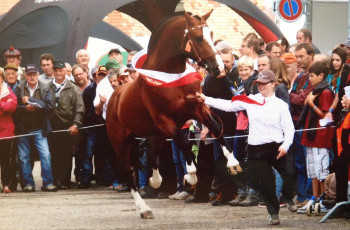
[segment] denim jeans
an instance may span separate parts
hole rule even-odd
[[[147,148],[140,148],[141,153],[140,160],[141,165],[139,169],[138,168],[139,186],[140,188],[144,188],[147,184],[147,183],[149,176],[149,171],[147,157]]]
[[[25,187],[27,185],[35,186],[35,184],[32,173],[31,161],[30,144],[33,140],[34,145],[38,152],[41,164],[41,175],[43,182],[44,187],[48,185],[53,184],[53,179],[51,167],[51,158],[49,150],[47,138],[42,136],[42,130],[39,130],[28,133],[31,134],[35,134],[34,136],[22,137],[18,139],[18,151],[22,172]]]
[[[295,150],[295,165],[297,172],[297,201],[302,202],[306,199],[310,199],[312,195],[312,182],[311,178],[307,178],[306,167],[306,151],[305,147],[301,145],[301,142],[302,132],[295,132],[293,145],[295,145],[293,149]]]
[[[172,141],[172,145],[173,159],[175,166],[177,177],[177,190],[179,191],[183,191],[184,189],[183,178],[184,180],[184,175],[187,174],[186,165],[186,160],[183,153],[178,147],[174,141]]]
[[[273,168],[274,176],[275,174],[276,184],[276,193],[278,200],[282,192],[283,180],[280,174],[277,170]]]

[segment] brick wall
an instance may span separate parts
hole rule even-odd
[[[214,40],[219,39],[219,38],[225,40],[235,48],[233,49],[238,49],[242,39],[246,34],[253,31],[249,24],[247,23],[238,15],[232,10],[226,6],[214,1],[204,0],[185,0],[184,7],[187,11],[190,11],[195,14],[201,15],[207,12],[211,9],[215,9],[208,20],[208,23],[214,34]],[[116,27],[137,40],[141,38],[150,36],[150,31],[137,21],[127,15],[114,10],[103,19],[107,22]],[[20,0],[0,0],[0,14],[6,13],[15,4]],[[261,9],[265,11],[265,0],[250,0]]]

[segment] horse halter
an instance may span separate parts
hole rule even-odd
[[[204,24],[198,25],[190,28],[186,28],[184,32],[184,36],[186,40],[187,38],[189,43],[190,41],[193,45],[193,41],[188,37],[189,32],[206,27],[208,27],[208,26],[205,22]],[[197,51],[194,46],[191,45],[191,49],[192,47],[197,57],[197,62],[203,62],[208,59],[216,55],[217,54],[219,54],[219,52],[217,51],[210,55],[200,58]],[[185,42],[184,46],[186,47],[187,42]]]

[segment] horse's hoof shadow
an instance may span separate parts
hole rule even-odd
[[[242,169],[240,166],[241,165],[238,165],[234,166],[229,166],[228,169],[229,174],[234,175],[238,175],[236,174],[242,173],[243,170]]]
[[[141,213],[140,214],[141,218],[144,219],[154,219],[154,216],[152,211],[150,210],[146,210],[148,211],[145,211]]]

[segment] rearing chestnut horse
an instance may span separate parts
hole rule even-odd
[[[195,184],[197,180],[193,154],[189,142],[179,131],[185,122],[191,119],[196,120],[208,127],[213,136],[218,137],[221,144],[225,145],[222,136],[222,121],[202,103],[197,101],[195,93],[200,91],[200,79],[197,73],[190,71],[189,78],[186,73],[190,67],[186,64],[188,57],[203,61],[215,77],[223,73],[224,65],[212,42],[212,34],[206,22],[212,11],[201,17],[195,17],[188,14],[177,15],[162,21],[152,34],[147,51],[147,60],[143,60],[142,64],[134,63],[135,68],[140,70],[141,76],[131,83],[125,84],[118,88],[113,94],[108,103],[106,122],[108,135],[117,157],[117,164],[113,167],[118,171],[117,175],[122,182],[126,182],[131,189],[131,193],[140,212],[142,218],[154,218],[152,211],[144,202],[137,191],[132,175],[132,171],[137,165],[137,156],[134,156],[135,136],[144,137],[152,139],[151,163],[153,174],[149,181],[152,188],[158,188],[162,180],[158,170],[158,157],[161,152],[162,143],[168,138],[173,138],[176,143],[185,155],[187,172],[185,179],[191,184]],[[228,160],[228,165],[233,173],[241,170],[237,161],[227,147],[223,147],[224,153]],[[168,79],[155,79],[145,75],[149,74],[154,77],[163,76]],[[188,43],[191,47],[191,53],[186,52],[185,48]]]

